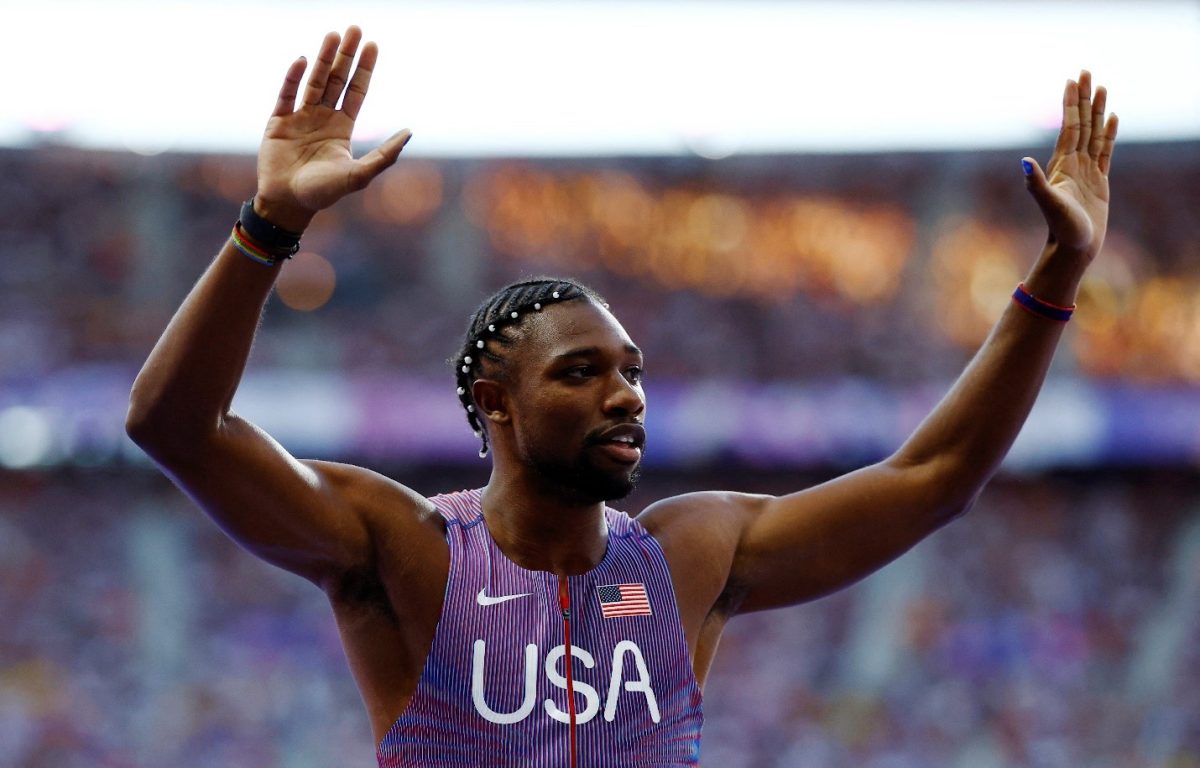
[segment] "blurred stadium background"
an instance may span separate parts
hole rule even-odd
[[[1020,155],[1048,156],[1064,68],[1045,78],[1032,117],[1006,138],[890,147],[801,141],[766,152],[753,137],[701,132],[616,147],[589,138],[540,152],[504,144],[415,150],[368,190],[318,217],[268,308],[237,407],[299,455],[366,463],[428,494],[481,484],[488,474],[456,401],[448,362],[471,310],[493,288],[530,273],[570,273],[598,287],[647,353],[650,446],[645,481],[623,507],[632,513],[665,494],[708,488],[784,493],[887,455],[933,405],[977,347],[1040,246],[1043,228],[1019,178]],[[798,608],[733,621],[706,691],[706,766],[1200,767],[1200,122],[1159,126],[1126,111],[1114,83],[1112,104],[1134,137],[1117,148],[1110,239],[1087,281],[1046,389],[1004,470],[970,513],[877,575],[842,593]],[[164,134],[123,143],[88,132],[88,116],[12,111],[0,129],[0,547],[0,764],[18,767],[371,766],[371,734],[321,594],[239,551],[124,438],[122,423],[129,386],[141,362],[254,188],[253,134],[208,145]],[[1147,4],[1178,15],[1161,33],[1200,38],[1200,15],[1190,3]],[[1197,68],[1176,73],[1174,113],[1197,117]],[[288,54],[270,62],[252,104],[265,116]],[[295,43],[313,45],[326,27],[363,18],[341,8]],[[1129,11],[1130,3],[1076,4],[1093,15]],[[778,4],[781,12],[821,15],[827,4]],[[684,5],[616,3],[627,14],[651,5],[668,17]],[[193,60],[176,86],[208,77]],[[967,30],[982,42],[986,20],[971,18]],[[497,15],[500,3],[457,4]]]

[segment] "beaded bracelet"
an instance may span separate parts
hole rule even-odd
[[[298,252],[302,233],[293,232],[274,224],[258,215],[254,208],[254,196],[242,203],[238,222],[243,237],[252,240],[259,249],[275,259],[286,259]]]
[[[1061,306],[1049,303],[1035,297],[1026,290],[1023,283],[1019,283],[1012,296],[1012,300],[1026,310],[1040,317],[1061,322],[1066,322],[1070,320],[1076,307],[1074,304],[1068,307]]]
[[[243,231],[241,222],[237,222],[231,232],[230,238],[235,248],[244,255],[256,263],[270,267],[274,266],[285,257],[277,257],[262,248]]]

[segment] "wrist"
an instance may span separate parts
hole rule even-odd
[[[257,210],[255,198],[251,198],[244,203],[240,211],[239,218],[231,233],[231,238],[235,247],[253,261],[268,266],[274,266],[283,260],[289,259],[298,252],[302,233],[288,230],[262,217]]]
[[[1070,320],[1076,308],[1074,304],[1067,306],[1059,305],[1046,301],[1035,296],[1027,290],[1025,285],[1021,283],[1017,287],[1012,295],[1013,301],[1027,311],[1039,317],[1064,323]]]
[[[282,230],[299,235],[304,233],[316,212],[306,210],[293,205],[282,204],[272,201],[270,197],[257,193],[252,199],[254,212],[259,217]]]
[[[1052,239],[1046,243],[1039,258],[1023,281],[1023,285],[1034,295],[1048,302],[1062,306],[1075,305],[1078,289],[1085,271],[1092,258],[1086,251],[1064,247]]]

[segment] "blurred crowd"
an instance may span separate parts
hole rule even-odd
[[[533,274],[566,273],[595,284],[649,355],[649,374],[656,377],[799,381],[850,375],[901,385],[952,377],[984,336],[1041,246],[1045,230],[1018,174],[1018,151],[972,153],[840,156],[556,160],[430,160],[407,157],[371,187],[318,217],[304,239],[304,258],[286,266],[256,348],[256,367],[401,371],[418,376],[445,377],[468,315],[483,298],[506,282]],[[189,287],[227,236],[241,201],[254,191],[254,160],[246,156],[147,156],[47,147],[0,153],[0,381],[29,378],[88,363],[139,364]],[[1200,381],[1200,222],[1200,143],[1123,147],[1114,172],[1113,219],[1105,254],[1091,273],[1059,366],[1094,376],[1173,382]]]
[[[703,764],[716,767],[1029,768],[1200,767],[1200,484],[1179,475],[1123,477],[1092,475],[996,482],[975,509],[877,575],[839,594],[797,608],[739,617],[730,624],[706,690]],[[166,481],[145,470],[98,470],[79,474],[12,473],[0,478],[0,731],[4,765],[16,768],[93,768],[257,766],[342,768],[373,765],[371,737],[324,599],[309,583],[264,565],[233,545]],[[637,496],[646,499],[701,483],[778,492],[792,486],[792,478],[650,477]],[[458,479],[417,474],[414,485],[429,494]]]

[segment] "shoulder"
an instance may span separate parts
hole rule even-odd
[[[442,493],[429,498],[437,513],[441,515],[447,523],[456,523],[468,528],[483,520],[481,501],[483,488],[476,488]]]
[[[374,539],[400,533],[411,543],[418,544],[427,539],[444,539],[445,520],[433,500],[381,473],[361,466],[317,460],[305,460],[301,462],[316,474],[317,482],[335,491],[344,504],[347,513],[363,520]]]
[[[701,618],[716,606],[721,595],[726,591],[735,556],[743,531],[770,497],[743,493],[713,491],[686,494],[664,499],[648,507],[636,517],[636,521],[648,531],[660,545],[671,569],[677,595],[684,617]]]
[[[690,493],[667,498],[650,505],[636,517],[636,521],[659,540],[679,538],[691,542],[713,540],[736,539],[744,526],[772,496],[720,491]]]

